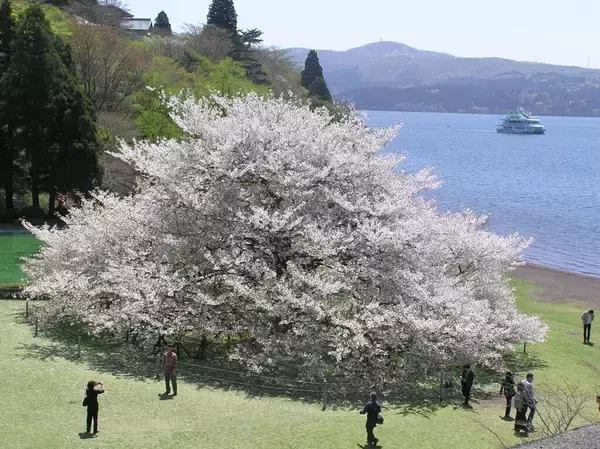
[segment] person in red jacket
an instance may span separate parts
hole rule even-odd
[[[177,396],[177,355],[173,352],[173,348],[169,345],[166,352],[163,356],[163,370],[165,378],[166,387],[166,391],[163,395],[169,395],[171,391],[171,383],[173,388],[173,396]]]

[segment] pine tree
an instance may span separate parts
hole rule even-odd
[[[88,101],[83,95],[75,75],[75,67],[69,46],[60,41],[52,32],[50,25],[39,5],[32,5],[24,12],[21,18],[12,48],[11,64],[2,80],[2,88],[6,93],[6,103],[10,112],[8,123],[16,131],[11,140],[16,148],[27,155],[33,207],[39,208],[39,195],[44,189],[54,197],[58,189],[87,188],[94,179],[98,177],[97,142],[94,113]]]
[[[207,25],[212,25],[229,30],[235,34],[237,31],[237,14],[234,5],[233,0],[213,0],[210,6],[207,18]]]
[[[241,63],[245,67],[247,78],[257,85],[268,85],[267,75],[264,70],[261,63],[257,60],[253,46],[256,46],[263,42],[262,38],[263,32],[258,29],[239,30],[234,37],[234,50],[232,55],[233,59]]]
[[[332,97],[324,78],[322,66],[321,67],[317,52],[312,49],[309,53],[305,63],[305,68],[301,73],[301,85],[308,90],[313,106],[320,106],[332,101]]]
[[[7,212],[11,212],[14,208],[13,200],[15,167],[15,156],[11,141],[12,129],[8,122],[10,111],[6,102],[6,90],[2,88],[2,81],[3,76],[7,71],[10,64],[11,56],[11,45],[15,36],[15,25],[9,0],[3,0],[0,6],[0,185],[4,188],[5,194],[5,208]]]
[[[51,145],[50,133],[54,119],[51,105],[54,85],[58,70],[62,64],[54,46],[54,41],[49,24],[38,4],[28,8],[22,16],[17,31],[12,50],[11,63],[3,79],[3,88],[6,92],[8,109],[11,113],[8,123],[16,131],[12,141],[27,154],[33,207],[39,208],[40,183],[44,172],[43,161],[43,154]]]
[[[53,106],[56,119],[52,133],[53,145],[46,154],[47,160],[45,164],[49,170],[48,174],[43,183],[45,189],[49,194],[49,215],[54,215],[57,192],[74,190],[89,191],[100,183],[101,173],[98,158],[100,146],[98,132],[96,125],[96,115],[91,101],[84,95],[82,87],[77,77],[71,51],[71,47],[60,39],[56,37],[55,46],[67,72],[66,76],[58,80],[56,91],[62,94],[55,97]]]
[[[168,17],[164,10],[158,14],[154,24],[154,28],[159,32],[164,34],[171,35],[172,31],[171,25]]]
[[[317,78],[324,78],[323,71],[322,67],[321,67],[317,53],[315,50],[311,50],[305,62],[305,67],[301,74],[301,85],[308,90]]]
[[[309,89],[309,96],[323,101],[324,102],[332,102],[332,97],[330,92],[323,77],[317,77],[311,85]]]

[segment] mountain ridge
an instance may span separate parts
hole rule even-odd
[[[336,98],[354,102],[358,108],[389,110],[412,110],[423,111],[505,113],[521,105],[539,114],[556,115],[600,115],[600,69],[590,69],[574,66],[564,66],[540,62],[517,61],[500,57],[468,58],[458,57],[450,54],[421,50],[398,42],[380,41],[343,51],[327,50],[317,50],[328,85]],[[287,50],[290,59],[301,67],[308,52],[305,48],[295,47]],[[460,86],[460,94],[475,98],[468,102],[455,97],[456,86]]]

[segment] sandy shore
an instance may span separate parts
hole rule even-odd
[[[553,302],[576,302],[584,304],[592,308],[600,309],[600,278],[575,274],[538,265],[528,264],[518,268],[513,273],[513,277],[530,282],[537,285],[540,289],[535,294],[541,300]]]

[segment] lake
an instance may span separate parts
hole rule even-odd
[[[546,135],[507,135],[494,132],[502,117],[491,115],[384,112],[369,111],[366,118],[370,126],[385,126],[404,121],[404,127],[383,152],[406,153],[407,159],[401,169],[412,171],[428,166],[436,166],[436,172],[445,183],[433,194],[441,211],[465,208],[490,215],[490,229],[505,234],[518,232],[522,235],[535,238],[535,242],[526,252],[525,257],[528,261],[583,274],[600,276],[600,118],[542,117],[541,121],[546,127]]]
[[[401,112],[371,112],[367,115],[370,126],[387,126],[397,122],[405,122],[396,139],[385,148],[383,152],[405,152],[408,157],[401,169],[412,171],[428,166],[433,166],[445,184],[433,194],[441,211],[468,208],[491,215],[489,223],[492,230],[504,234],[519,232],[526,237],[535,237],[535,243],[526,251],[525,260],[578,273],[600,276],[600,118],[542,117],[542,123],[547,127],[547,134],[540,136],[496,134],[495,127],[502,117],[488,115],[419,113]],[[36,250],[38,242],[31,236],[16,233],[4,234],[0,240],[0,283],[18,282],[23,276],[18,267],[19,258]]]

